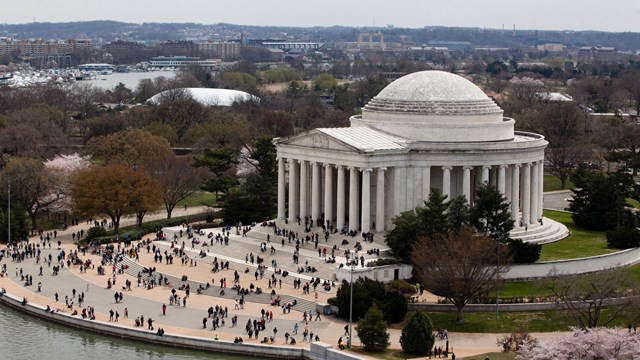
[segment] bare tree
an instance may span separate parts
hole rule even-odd
[[[496,287],[499,275],[508,270],[510,261],[508,248],[487,236],[477,235],[472,226],[464,226],[459,231],[450,233],[446,239],[434,239],[422,238],[414,248],[411,256],[416,276],[430,289],[453,303],[457,310],[457,321],[464,322],[463,310],[467,303],[483,292]]]
[[[632,309],[636,303],[637,287],[636,281],[632,273],[627,269],[622,268],[589,275],[575,276],[563,276],[555,271],[552,271],[544,286],[549,289],[563,306],[579,324],[583,328],[592,328],[600,326],[606,326],[619,318],[624,316],[626,311]],[[605,307],[608,311],[604,312]]]
[[[171,218],[173,210],[179,202],[194,193],[199,187],[208,172],[204,169],[194,167],[191,165],[192,159],[189,157],[170,156],[153,158],[146,162],[145,169],[154,179],[160,183],[160,191],[167,213],[167,219]]]

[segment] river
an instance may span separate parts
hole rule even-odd
[[[120,83],[123,83],[128,89],[135,90],[140,80],[145,79],[153,79],[161,76],[170,79],[175,77],[176,73],[171,71],[151,71],[149,72],[135,72],[121,73],[115,72],[108,75],[97,75],[95,79],[81,81],[80,83],[86,83],[104,90],[111,90]]]
[[[45,359],[60,360],[117,359],[155,360],[160,359],[183,360],[238,360],[247,358],[243,356],[194,351],[179,348],[159,346],[86,332],[51,323],[19,312],[0,304],[0,350],[0,359],[5,360]],[[251,358],[258,360],[266,360],[266,358]]]

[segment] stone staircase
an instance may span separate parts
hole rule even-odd
[[[304,311],[308,312],[311,311],[315,314],[316,306],[315,302],[289,295],[279,294],[281,298],[281,305],[296,300],[297,304],[291,310],[302,312]],[[182,281],[182,279],[176,276],[156,271],[157,274],[162,274],[162,276],[168,278],[173,288],[179,288],[183,285],[189,284],[192,295],[197,294],[197,290],[200,285],[204,286],[207,284],[191,280]],[[240,299],[241,296],[230,288],[226,288],[223,296],[220,291],[221,289],[218,285],[213,285],[201,292],[201,294],[218,298],[232,299],[230,300]],[[270,292],[266,288],[264,293],[258,294],[252,292],[245,296],[245,301],[250,302],[271,305],[271,297]],[[122,262],[129,267],[124,271],[130,275],[135,277],[142,272],[145,267],[126,256]],[[230,270],[234,270],[232,268],[230,262]],[[294,282],[290,280],[292,284]]]
[[[535,224],[528,227],[527,231],[523,228],[516,228],[510,232],[511,237],[517,239],[521,239],[523,242],[541,244],[545,244],[561,240],[568,236],[570,233],[566,226],[553,220],[547,218],[543,218],[543,225]]]

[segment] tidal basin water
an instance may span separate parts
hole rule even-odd
[[[19,312],[0,304],[0,360],[22,360],[49,359],[53,360],[122,359],[151,360],[163,359],[172,360],[240,360],[248,357],[200,351],[195,351],[165,346],[161,346],[91,333],[51,323]],[[257,360],[267,360],[267,358],[250,357]]]

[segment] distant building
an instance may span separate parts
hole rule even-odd
[[[201,42],[197,43],[198,47],[198,53],[202,56],[213,58],[219,58],[225,61],[238,59],[241,55],[241,44],[236,42]]]
[[[153,57],[150,62],[150,67],[155,68],[181,67],[185,67],[193,65],[196,65],[204,67],[217,67],[222,62],[218,59],[212,59],[202,60],[198,57],[176,56],[167,57],[163,56]]]
[[[160,43],[155,47],[159,55],[170,56],[188,56],[190,57],[197,56],[199,51],[199,45],[191,41],[169,41]]]
[[[590,63],[588,62],[597,61],[608,62],[615,61],[619,60],[618,50],[614,47],[588,46],[586,47],[581,47],[578,51],[577,56],[580,61]]]
[[[552,43],[550,44],[542,44],[537,46],[537,49],[541,51],[554,52],[563,52],[566,48],[566,46],[562,44],[556,44]]]
[[[137,42],[124,41],[118,40],[119,41],[110,42],[104,45],[103,49],[113,57],[113,62],[117,64],[134,64],[146,60],[147,54],[145,45]]]
[[[206,88],[179,88],[164,91],[151,97],[147,102],[151,104],[159,105],[164,101],[168,99],[183,97],[188,97],[206,106],[213,106],[230,107],[236,102],[252,101],[257,101],[261,100],[257,97],[242,91],[228,89]]]

